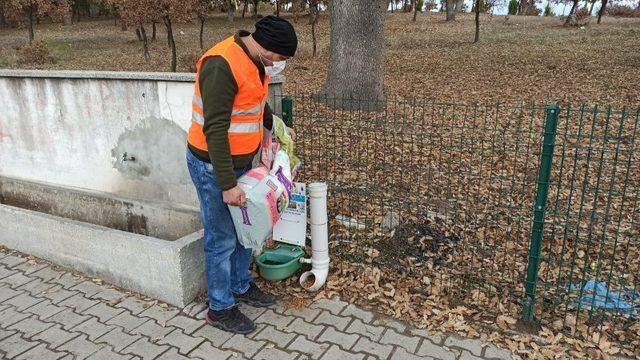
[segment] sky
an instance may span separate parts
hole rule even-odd
[[[572,4],[571,2],[564,3],[559,4],[552,1],[551,6],[554,16],[566,16],[570,11]],[[501,0],[504,3],[495,7],[490,11],[495,15],[506,15],[508,12],[508,0]],[[617,5],[628,5],[632,7],[638,7],[638,0],[617,0],[613,3]],[[536,2],[536,7],[540,9],[542,15],[546,4],[546,0],[541,0],[545,2]],[[593,15],[596,16],[600,8],[601,0],[597,0],[593,11]],[[471,8],[475,0],[465,0],[465,5],[468,12]],[[440,0],[434,0],[436,4],[436,13],[440,8]],[[579,3],[579,8],[583,7],[586,1],[582,0]],[[590,8],[592,2],[588,2],[588,7]],[[613,1],[609,0],[609,6]],[[391,5],[387,10],[391,11]],[[327,10],[323,6],[323,10]]]
[[[563,16],[568,14],[571,8],[572,3],[562,4],[554,4],[552,1],[551,7],[553,12],[555,16]],[[496,15],[506,15],[508,12],[508,0],[502,0],[503,4],[492,9],[492,13]],[[624,4],[632,6],[637,6],[637,1],[624,0],[622,1],[616,1],[615,4]],[[465,5],[468,11],[472,8],[473,0],[465,0]],[[600,0],[597,0],[594,9],[593,15],[595,16],[600,8]],[[543,11],[546,5],[546,1],[542,3],[537,3],[536,6]],[[440,0],[434,0],[437,5],[437,9],[440,9]],[[579,7],[583,7],[585,3],[584,1],[579,1]],[[589,1],[588,6],[590,9],[591,4]],[[391,8],[389,6],[389,11]],[[608,2],[611,4],[611,1]]]

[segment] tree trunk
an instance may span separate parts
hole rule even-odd
[[[120,16],[121,30],[122,31],[127,31],[127,24],[122,20],[122,16]],[[117,10],[120,11],[120,10],[121,9]]]
[[[592,16],[593,11],[596,0],[592,0],[589,12],[589,16]]]
[[[143,46],[144,52],[144,56],[146,60],[149,60],[150,56],[148,46],[148,41],[145,29],[143,25],[141,25],[139,29],[142,36]]]
[[[73,6],[72,8],[73,3],[71,3],[68,9],[63,16],[63,25],[68,26],[72,25],[73,17]]]
[[[570,15],[574,14],[578,7],[579,0],[573,0],[573,2],[572,6],[568,15],[570,16]]]
[[[246,10],[247,12],[248,4],[249,0],[244,0],[244,2],[242,14],[242,18],[245,18]]]
[[[395,6],[394,3],[395,5],[395,0],[390,0],[389,2],[391,5],[391,11],[393,14]]]
[[[480,5],[481,1],[480,0],[476,0],[475,9],[475,34],[474,43],[476,43],[479,41],[480,31]]]
[[[457,0],[456,5],[456,12],[463,12],[464,4],[464,0]]]
[[[253,14],[256,18],[257,17],[259,8],[259,0],[253,0]]]
[[[152,23],[152,39],[150,40],[155,41],[156,41],[156,23],[154,20]]]
[[[33,21],[34,5],[31,5],[29,8],[29,42],[32,43],[34,39],[34,28]]]
[[[171,48],[172,55],[171,62],[171,70],[172,72],[176,72],[177,66],[177,61],[175,41],[174,40],[172,28],[171,21],[169,16],[165,16],[163,19],[166,27],[167,29],[167,34],[170,48]]]
[[[387,0],[351,0],[333,0],[330,4],[331,28],[330,49],[331,47],[330,62],[325,89],[326,95],[333,98],[341,97],[348,98],[338,102],[333,102],[332,106],[343,108],[360,108],[361,103],[348,99],[366,99],[373,101],[384,99],[383,85],[384,47],[384,22]],[[382,102],[376,102],[376,109],[382,106]],[[371,109],[372,102],[367,102],[367,109]],[[361,15],[368,12],[368,16]]]
[[[312,37],[313,53],[313,57],[316,57],[317,53],[317,45],[316,30],[316,26],[319,14],[318,4],[318,0],[310,0],[310,21],[312,29]]]
[[[517,14],[521,16],[526,15],[528,10],[528,0],[520,0],[518,9]]]
[[[141,27],[139,27],[135,29],[135,32],[137,37],[139,41],[142,41],[143,40],[141,32]]]
[[[446,3],[446,21],[455,21],[456,16],[455,1],[456,0],[447,0]]]
[[[413,19],[412,19],[415,23],[417,19],[418,5],[418,0],[413,0]]]
[[[172,33],[170,34],[167,30],[167,45],[170,49],[171,47],[172,39],[173,35]],[[166,26],[167,23],[166,20],[163,20]],[[169,20],[170,22],[170,19]]]
[[[278,18],[280,15],[280,4],[279,0],[275,0],[275,14]]]
[[[566,20],[565,21],[564,25],[568,25],[569,21],[570,23],[571,15],[573,15],[574,14],[577,7],[578,3],[579,0],[573,0],[572,8],[571,8]]]
[[[294,23],[297,23],[300,13],[304,13],[305,7],[305,0],[292,0],[291,4],[292,4],[291,10],[293,13],[294,19]]]
[[[231,0],[228,0],[226,1],[227,5],[227,13],[229,23],[234,21],[234,12],[233,5]]]
[[[203,39],[203,32],[204,28],[205,18],[204,16],[198,16],[199,22],[200,22],[199,41],[201,51],[203,48],[204,50]]]
[[[601,23],[601,19],[604,14],[606,10],[606,5],[607,7],[608,0],[602,0],[601,7],[598,14],[598,19],[597,24],[599,24]]]

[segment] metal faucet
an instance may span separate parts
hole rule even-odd
[[[122,162],[129,161],[134,161],[136,160],[134,156],[127,157],[127,152],[124,152],[124,153],[121,160]]]

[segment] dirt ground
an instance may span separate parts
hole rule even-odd
[[[563,28],[561,19],[555,18],[482,15],[481,43],[472,44],[474,27],[472,15],[460,15],[455,23],[445,23],[443,14],[419,14],[417,23],[411,22],[411,14],[397,14],[388,15],[386,26],[386,56],[385,79],[386,92],[389,97],[418,97],[460,102],[536,102],[547,103],[557,100],[595,104],[634,105],[640,102],[640,50],[640,19],[604,18],[602,25],[591,24],[584,28]],[[145,61],[140,43],[132,30],[122,32],[113,19],[75,22],[71,27],[58,24],[41,24],[36,27],[36,38],[46,42],[54,57],[54,63],[37,66],[19,64],[16,49],[27,42],[27,29],[0,28],[0,67],[26,67],[50,69],[145,71],[168,71],[170,59],[164,26],[158,23],[158,39],[150,44],[151,60]],[[318,29],[318,57],[312,57],[311,33],[307,18],[299,18],[295,24],[300,40],[299,52],[283,72],[287,77],[286,92],[306,93],[319,91],[325,80],[329,57],[329,19],[323,14]],[[199,52],[198,27],[195,22],[175,24],[179,71],[190,71]],[[207,20],[205,28],[205,48],[239,29],[253,30],[254,19],[238,19],[231,25],[224,17],[214,16]],[[151,26],[147,26],[147,34],[151,37]]]

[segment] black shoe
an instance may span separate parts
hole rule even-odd
[[[251,282],[248,290],[243,294],[234,294],[236,302],[241,302],[256,307],[267,307],[275,304],[276,302],[274,296],[266,293],[259,289],[255,283]]]
[[[218,311],[216,311],[209,309],[206,315],[206,323],[220,329],[237,334],[248,334],[254,331],[256,327],[253,321],[240,312],[237,306],[233,306],[232,308]]]

